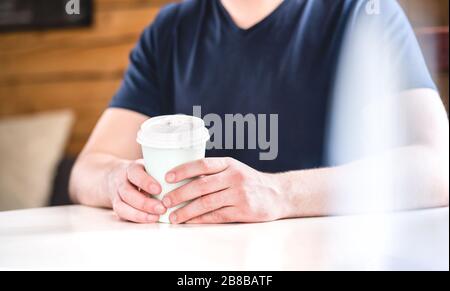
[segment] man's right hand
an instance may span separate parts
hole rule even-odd
[[[111,204],[115,212],[121,219],[137,223],[153,223],[159,221],[159,216],[165,213],[166,209],[160,201],[150,196],[158,195],[162,192],[160,184],[146,172],[142,160],[131,162],[127,162],[122,164],[112,171],[108,178],[111,191]]]
[[[97,207],[113,208],[119,217],[124,220],[140,223],[150,223],[158,221],[160,215],[165,213],[166,209],[163,204],[151,196],[160,194],[162,190],[160,184],[154,179],[148,175],[144,168],[142,158],[142,148],[136,141],[136,137],[141,126],[149,117],[136,112],[124,109],[111,108],[106,110],[97,124],[83,151],[79,156],[73,168],[70,181],[70,197],[74,203]]]

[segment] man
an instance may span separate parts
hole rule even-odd
[[[120,218],[137,223],[154,223],[166,210],[186,201],[193,201],[170,216],[171,223],[217,223],[270,221],[285,218],[330,215],[355,211],[344,206],[331,205],[335,194],[331,181],[342,180],[354,183],[358,193],[364,193],[369,185],[361,184],[373,162],[371,157],[336,166],[328,165],[325,158],[327,117],[337,73],[338,62],[346,31],[357,25],[359,18],[371,17],[385,27],[386,39],[398,45],[394,63],[406,72],[398,99],[411,121],[408,125],[411,138],[403,144],[379,155],[378,159],[391,161],[396,169],[392,180],[401,185],[413,180],[418,185],[395,203],[392,209],[405,209],[448,206],[448,177],[442,167],[448,160],[448,121],[438,94],[428,72],[411,27],[396,1],[381,0],[379,10],[373,9],[371,1],[357,0],[192,0],[168,6],[162,10],[152,25],[145,30],[130,57],[130,64],[121,88],[100,120],[74,168],[71,180],[70,191],[74,201],[87,205],[112,208]],[[213,113],[223,116],[228,113],[279,114],[279,156],[271,161],[260,160],[257,152],[252,150],[212,150],[207,153],[209,158],[183,165],[167,173],[166,182],[175,183],[184,179],[200,177],[167,195],[162,202],[151,197],[161,193],[161,185],[146,173],[142,165],[140,149],[135,140],[140,125],[150,117],[169,114],[192,114],[192,108],[200,104],[204,114]]]

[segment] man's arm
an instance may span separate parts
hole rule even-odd
[[[161,187],[153,178],[147,175],[142,164],[139,160],[141,156],[141,151],[135,139],[140,126],[148,117],[128,110],[118,109],[108,109],[102,116],[83,151],[75,164],[70,181],[70,194],[73,201],[81,204],[98,207],[113,208],[120,218],[131,221],[144,223],[157,221],[166,210],[160,202],[155,199],[149,198],[147,194],[158,195],[161,191]],[[137,188],[142,189],[140,193]]]
[[[401,210],[449,206],[449,131],[447,115],[438,94],[434,91],[425,89],[406,92],[401,97],[402,111],[406,113],[409,141],[408,145],[390,150],[340,167],[280,174],[278,178],[282,181],[282,192],[287,194],[293,205],[307,205],[307,207],[298,207],[288,216],[316,216],[375,211]]]
[[[449,132],[447,115],[438,94],[432,90],[425,89],[406,92],[400,96],[403,111],[406,115],[410,140],[406,145],[338,167],[308,170],[277,174],[269,174],[261,173],[232,159],[207,159],[181,166],[168,173],[167,182],[175,182],[188,178],[204,176],[168,194],[164,201],[165,207],[171,207],[193,199],[194,201],[172,214],[171,221],[175,223],[189,222],[194,223],[255,222],[293,217],[321,216],[362,212],[411,209],[448,206],[449,200],[449,156]],[[388,174],[386,182],[369,176],[375,172]]]

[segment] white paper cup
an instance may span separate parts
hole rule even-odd
[[[144,162],[147,173],[158,181],[162,188],[162,193],[155,198],[162,200],[166,194],[191,181],[185,180],[181,182],[174,184],[167,183],[165,179],[167,172],[178,166],[186,163],[204,158],[205,156],[206,143],[210,137],[208,132],[202,119],[195,117],[183,115],[170,115],[151,118],[142,125],[137,137],[137,141],[142,147]],[[175,210],[187,204],[187,203],[170,209],[160,217],[160,222],[166,223],[170,223],[169,216]]]

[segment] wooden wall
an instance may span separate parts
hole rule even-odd
[[[79,153],[99,117],[118,87],[128,61],[128,55],[143,28],[151,22],[162,5],[172,1],[166,0],[95,0],[95,24],[92,28],[0,34],[0,117],[4,116],[65,108],[71,108],[76,113],[77,121],[67,150],[68,154],[75,155]],[[426,25],[443,25],[448,27],[448,0],[400,0],[412,17],[412,21],[417,28]],[[437,76],[441,81],[443,90],[448,97],[448,71],[446,76]],[[427,19],[422,17],[422,11],[429,11],[431,17]]]
[[[449,0],[398,0],[404,9],[414,27],[418,28],[419,27],[442,26],[448,26],[449,22]]]
[[[77,121],[67,150],[69,154],[76,155],[82,148],[97,120],[120,84],[128,59],[128,55],[144,27],[152,21],[164,1],[144,0],[96,0],[95,24],[91,28],[0,34],[0,117],[17,114],[65,108],[70,108],[76,113]]]
[[[435,51],[437,58],[431,62],[438,61],[442,64],[435,64],[438,67],[445,63],[447,64],[443,70],[436,70],[433,77],[438,85],[441,95],[446,106],[447,112],[449,111],[449,84],[448,61],[448,40],[449,18],[449,0],[399,0],[400,3],[405,10],[422,43],[422,46],[426,52],[427,44],[430,39],[429,34],[430,30],[426,28],[435,27],[434,32],[441,31],[446,31],[446,37],[437,40],[436,45],[441,46],[441,51]],[[447,48],[442,51],[442,46]],[[445,56],[441,55],[445,50]]]

